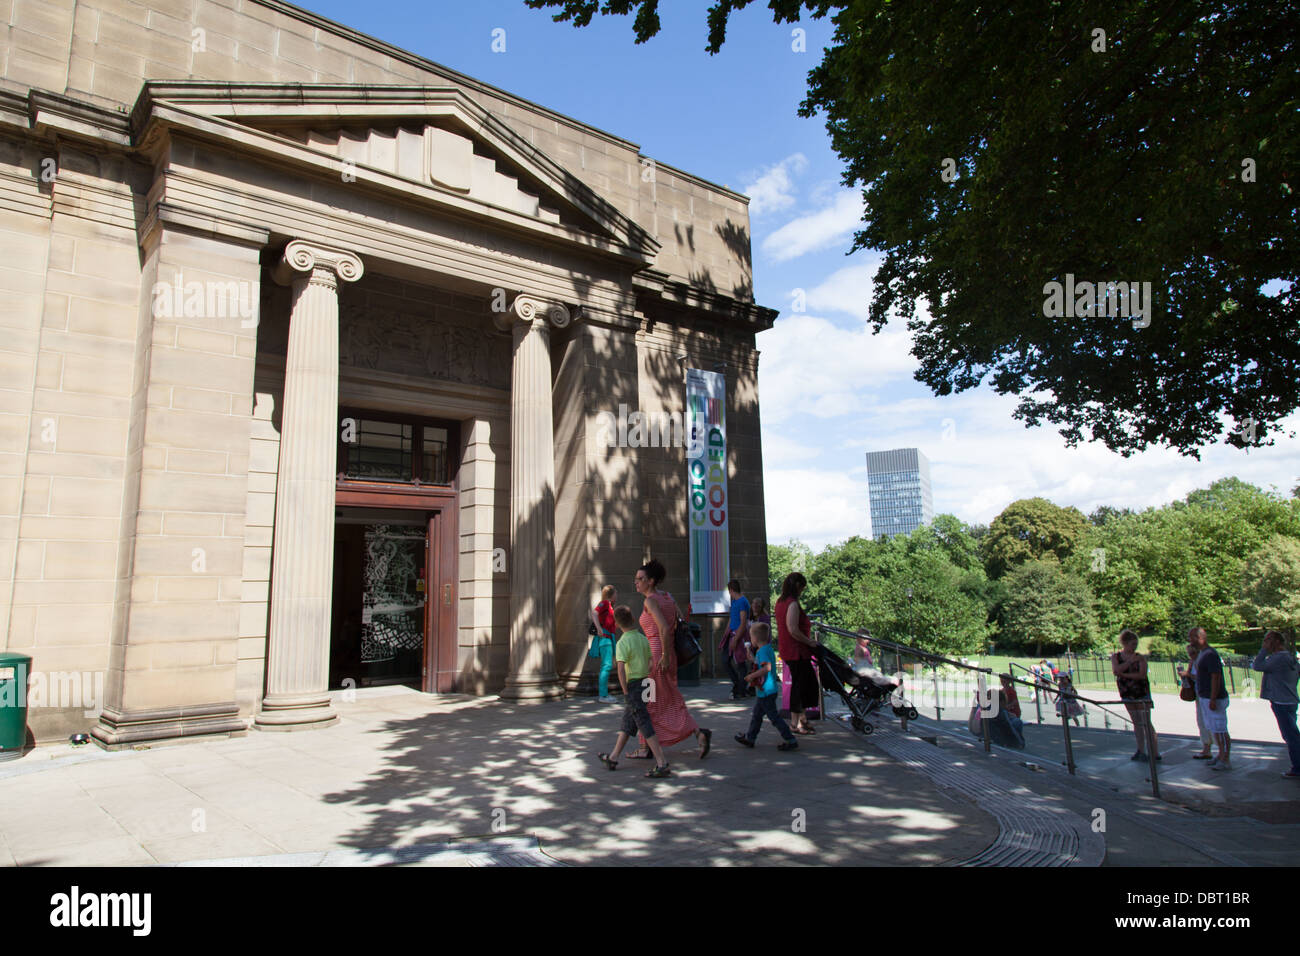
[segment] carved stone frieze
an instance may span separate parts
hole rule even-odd
[[[506,338],[490,334],[487,328],[481,329],[442,320],[435,315],[423,316],[409,313],[374,311],[359,303],[344,304],[341,325],[340,362],[343,365],[509,390],[510,386],[510,343]]]

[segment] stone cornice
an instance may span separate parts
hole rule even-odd
[[[126,113],[97,106],[69,96],[33,89],[23,93],[7,89],[0,89],[0,125],[31,131],[43,136],[60,136],[130,148],[132,144],[130,120]]]
[[[665,274],[654,270],[646,270],[633,279],[643,311],[657,304],[670,311],[707,313],[710,320],[742,326],[754,332],[772,328],[780,311],[732,296],[671,279]]]
[[[153,233],[161,227],[174,228],[257,248],[265,247],[271,234],[267,229],[249,225],[239,221],[192,211],[163,202],[154,202],[138,231],[139,243],[145,247],[152,239]]]

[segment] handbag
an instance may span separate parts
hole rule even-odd
[[[1179,695],[1180,699],[1187,702],[1196,702],[1197,698],[1195,687],[1190,676],[1185,675],[1182,679]]]
[[[674,633],[674,648],[678,668],[684,667],[700,656],[701,652],[701,647],[690,626],[679,615],[677,621]]]

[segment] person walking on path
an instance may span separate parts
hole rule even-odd
[[[602,600],[592,609],[591,616],[596,632],[593,638],[593,650],[601,662],[598,678],[598,699],[603,702],[610,702],[614,699],[608,693],[608,680],[614,664],[615,646],[615,620],[613,603],[617,598],[616,588],[612,585],[607,585],[602,588],[601,595]]]
[[[711,730],[699,727],[687,709],[677,684],[675,649],[674,642],[678,610],[672,595],[658,587],[667,573],[659,560],[652,559],[636,571],[635,586],[644,599],[643,610],[639,620],[640,626],[650,644],[652,653],[650,667],[651,692],[647,705],[657,736],[662,746],[669,747],[693,735],[698,739],[700,758],[706,757],[710,748]],[[629,756],[645,758],[650,755],[642,750]]]
[[[1193,705],[1202,749],[1199,753],[1193,755],[1193,760],[1208,760],[1212,759],[1211,747],[1213,742],[1213,738],[1206,726],[1200,705],[1195,693],[1196,681],[1196,659],[1199,654],[1199,646],[1193,641],[1189,640],[1187,647],[1189,666],[1185,669],[1179,667],[1178,674],[1180,681],[1186,681],[1191,689],[1190,701]]]
[[[656,766],[645,775],[656,779],[671,776],[668,762],[658,740],[648,711],[644,684],[649,673],[651,650],[647,637],[636,628],[630,609],[621,605],[613,613],[621,634],[616,651],[618,676],[625,698],[625,711],[622,725],[613,752],[598,754],[598,759],[611,771],[617,769],[618,759],[632,734],[637,733],[644,735],[648,747],[656,761]]]
[[[746,679],[757,687],[756,699],[747,733],[735,735],[736,741],[746,747],[753,748],[765,715],[784,740],[777,748],[782,751],[797,750],[798,744],[788,725],[780,715],[778,705],[779,685],[775,676],[775,651],[770,642],[770,625],[757,623],[750,628],[751,640],[753,645],[756,668]]]
[[[1150,758],[1160,762],[1156,733],[1152,727],[1150,713],[1152,708],[1147,659],[1137,651],[1138,638],[1135,632],[1126,628],[1119,636],[1121,650],[1111,655],[1112,671],[1116,679],[1119,695],[1132,720],[1138,749],[1131,759],[1135,761],[1147,761],[1147,742],[1149,733],[1152,752]]]
[[[729,612],[729,624],[727,633],[725,662],[733,683],[731,695],[732,699],[742,699],[748,696],[748,684],[745,678],[748,672],[746,644],[752,612],[749,600],[744,595],[739,581],[734,579],[728,583],[728,590],[731,601]]]
[[[1228,731],[1227,713],[1229,697],[1224,683],[1222,661],[1217,651],[1209,645],[1207,633],[1203,627],[1192,627],[1189,632],[1189,640],[1194,640],[1199,648],[1196,664],[1198,706],[1202,708],[1202,715],[1207,728],[1213,736],[1218,750],[1217,756],[1208,763],[1211,770],[1230,771],[1230,737]]]
[[[1300,701],[1297,692],[1297,683],[1300,678],[1300,670],[1295,655],[1287,647],[1281,632],[1271,630],[1266,633],[1261,648],[1253,662],[1252,669],[1263,673],[1261,697],[1269,701],[1290,758],[1290,769],[1282,775],[1289,778],[1300,778],[1300,731],[1297,727],[1297,711]]]
[[[811,658],[815,642],[811,636],[811,622],[800,606],[799,597],[807,587],[807,579],[800,572],[790,572],[783,581],[781,595],[774,610],[778,628],[778,647],[781,660],[791,673],[790,710],[794,733],[801,735],[816,734],[806,718],[806,710],[818,704],[818,684]]]

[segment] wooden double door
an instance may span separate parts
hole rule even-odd
[[[456,497],[448,490],[340,482],[336,497],[334,575],[329,681],[331,689],[404,683],[427,692],[450,692],[456,690]]]

